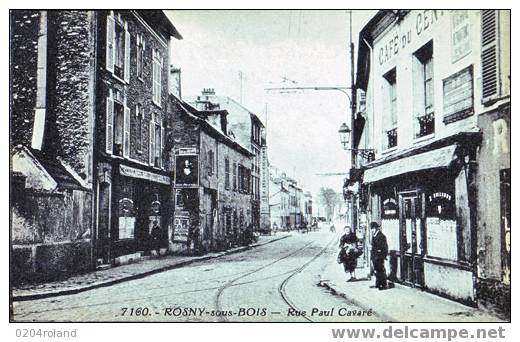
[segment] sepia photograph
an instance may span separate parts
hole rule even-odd
[[[344,9],[322,10],[300,9],[205,9],[9,9],[9,322],[14,323],[70,322],[343,323],[511,323],[511,9]],[[486,325],[469,325],[493,338]],[[339,328],[333,338],[347,338]]]

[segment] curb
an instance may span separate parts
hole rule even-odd
[[[348,296],[343,292],[338,290],[326,280],[320,280],[317,285],[325,288],[329,291],[334,295],[341,297],[348,301],[350,303],[364,310],[372,310],[376,316],[381,318],[383,322],[398,322],[398,320],[383,313],[376,312],[373,307],[368,307],[366,304],[359,301]]]
[[[257,243],[245,246],[233,248],[233,249],[210,255],[201,256],[162,267],[141,273],[127,276],[117,279],[110,280],[91,284],[81,287],[51,292],[39,293],[24,295],[14,295],[11,297],[11,301],[27,301],[55,297],[59,296],[75,294],[98,288],[105,287],[121,283],[146,277],[155,274],[186,266],[196,262],[219,258],[224,256],[241,252],[254,248],[269,244],[290,237],[290,234],[261,243]]]

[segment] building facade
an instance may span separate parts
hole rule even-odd
[[[152,249],[151,230],[156,225],[160,227],[161,248],[167,248],[167,233],[173,223],[170,214],[172,205],[170,188],[172,165],[171,156],[172,142],[169,138],[173,123],[167,110],[170,38],[182,38],[162,11],[99,11],[96,29],[99,53],[97,60],[96,81],[97,147],[95,155],[97,160],[95,188],[97,201],[96,210],[96,252],[101,263],[109,263],[116,258],[136,258]]]
[[[170,94],[169,110],[172,114],[175,123],[172,137],[175,142],[175,177],[173,185],[174,207],[174,225],[168,233],[170,248],[173,252],[201,253],[212,250],[221,250],[231,246],[250,243],[252,231],[251,195],[250,191],[252,160],[252,153],[227,135],[227,111],[218,109],[206,110],[198,110]]]
[[[391,252],[387,267],[392,279],[473,305],[479,302],[490,291],[502,291],[501,300],[507,301],[507,260],[509,222],[507,218],[508,210],[509,125],[509,11],[435,10],[397,11],[385,10],[378,12],[360,33],[356,86],[366,94],[366,107],[356,116],[353,134],[355,148],[373,150],[375,159],[371,161],[360,158],[362,172],[350,177],[359,186],[359,216],[368,220],[381,222]],[[491,137],[499,146],[489,144]]]
[[[286,185],[281,178],[274,176],[276,175],[270,174],[270,195],[269,199],[270,213],[270,218],[271,228],[273,231],[282,230],[286,230],[290,227],[289,220],[289,191]]]
[[[55,233],[39,235],[45,248],[53,241],[60,241],[60,249],[67,250],[66,243],[84,240],[81,248],[73,247],[82,253],[82,263],[64,252],[47,252],[46,256],[36,255],[37,262],[48,258],[52,266],[70,273],[64,264],[75,263],[75,271],[81,271],[97,265],[122,262],[126,259],[137,258],[150,248],[150,230],[155,225],[162,227],[163,245],[167,246],[167,230],[172,221],[168,216],[170,202],[170,158],[171,142],[165,138],[172,126],[166,111],[170,38],[181,39],[180,35],[162,11],[108,11],[15,11],[11,12],[13,29],[12,50],[12,145],[16,147],[12,161],[14,174],[20,176],[16,184],[36,184],[39,189],[53,190],[53,186],[72,193],[63,198],[58,206],[40,198],[34,209],[42,212],[51,207],[57,212],[51,221],[30,213],[22,219],[13,221],[13,230],[27,231],[21,235],[35,234],[32,221],[39,220],[36,226],[48,226],[44,231],[49,232],[55,230],[49,225],[58,227]],[[31,203],[25,199],[20,202]]]
[[[264,211],[264,223],[265,223],[265,216],[268,209],[268,195],[269,191],[267,182],[262,183],[263,175],[268,172],[267,149],[267,145],[264,131],[265,127],[257,115],[256,115],[230,97],[216,95],[214,89],[203,89],[201,96],[185,98],[187,102],[198,110],[204,110],[219,109],[228,111],[228,122],[230,134],[242,145],[248,148],[254,155],[252,162],[251,175],[251,201],[252,223],[254,231],[261,231],[261,211]],[[265,225],[262,226],[267,229]]]

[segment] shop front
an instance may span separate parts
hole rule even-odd
[[[412,151],[385,161],[378,161],[368,164],[365,169],[363,183],[369,192],[369,212],[372,221],[380,221],[389,246],[389,257],[387,261],[387,270],[391,280],[432,292],[467,303],[474,304],[474,273],[475,213],[473,197],[474,154],[478,136],[471,135],[471,140],[464,139],[464,145],[458,142],[442,146],[433,146]]]
[[[99,221],[98,226],[103,248],[98,251],[103,262],[120,262],[126,256],[130,258],[137,258],[141,255],[147,255],[154,247],[167,248],[167,234],[170,221],[168,208],[169,204],[170,178],[166,175],[148,171],[135,167],[121,164],[117,166],[113,164],[112,177],[107,181],[100,182],[99,213]],[[159,228],[158,240],[155,244],[152,240],[152,231],[155,226]],[[106,221],[111,223],[108,232],[101,224]],[[110,196],[102,196],[106,191]]]

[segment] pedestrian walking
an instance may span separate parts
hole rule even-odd
[[[386,271],[384,263],[388,254],[388,246],[386,236],[382,233],[380,225],[376,222],[371,222],[370,226],[372,235],[372,243],[371,258],[373,266],[375,273],[376,281],[375,286],[380,290],[387,289],[387,280]]]
[[[329,223],[329,228],[330,232],[335,233],[336,231],[334,224],[333,225],[332,220],[330,220]]]
[[[357,264],[357,259],[363,252],[358,246],[358,239],[354,231],[349,226],[345,226],[344,233],[340,239],[339,248],[338,263],[342,263],[344,268],[345,273],[349,273],[350,277],[347,281],[356,281],[355,271]]]

